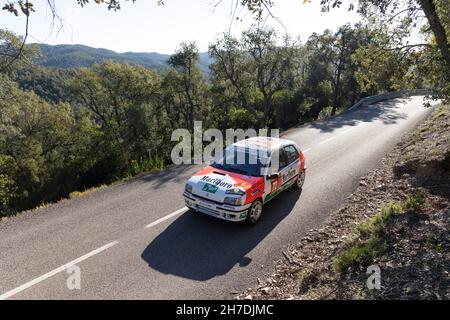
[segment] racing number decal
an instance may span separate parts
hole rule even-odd
[[[284,184],[295,176],[297,172],[295,167],[291,167],[286,171],[281,173],[279,178],[270,180],[271,188],[270,193],[272,193],[278,191]]]
[[[282,179],[280,178],[276,178],[278,179],[273,179],[270,181],[271,185],[271,189],[270,193],[277,192],[275,191],[279,190],[282,184]]]

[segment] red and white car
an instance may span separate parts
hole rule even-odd
[[[283,139],[267,137],[254,137],[233,144],[223,150],[223,155],[201,170],[196,173],[187,181],[183,195],[188,208],[219,218],[232,221],[245,221],[255,224],[260,218],[262,213],[263,205],[289,187],[302,188],[305,180],[305,158],[299,147],[294,142]]]

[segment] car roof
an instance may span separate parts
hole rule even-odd
[[[233,144],[234,146],[243,147],[251,149],[261,149],[269,151],[272,151],[286,145],[297,145],[292,141],[275,137],[259,136],[257,137],[253,137],[243,140],[237,142]]]

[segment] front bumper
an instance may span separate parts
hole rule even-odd
[[[244,205],[240,206],[235,206],[223,204],[201,198],[185,191],[183,194],[185,201],[186,206],[191,209],[207,214],[211,216],[225,220],[237,222],[242,221],[246,219],[248,210],[251,204]]]

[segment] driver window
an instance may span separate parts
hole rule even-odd
[[[271,165],[270,165],[272,174],[273,173],[278,172],[280,171],[288,165],[288,160],[285,152],[282,147],[276,151],[274,151],[271,157]]]
[[[298,159],[299,159],[299,154],[296,148],[292,145],[287,145],[289,146],[284,147],[284,149],[288,162],[288,164],[292,163]]]

